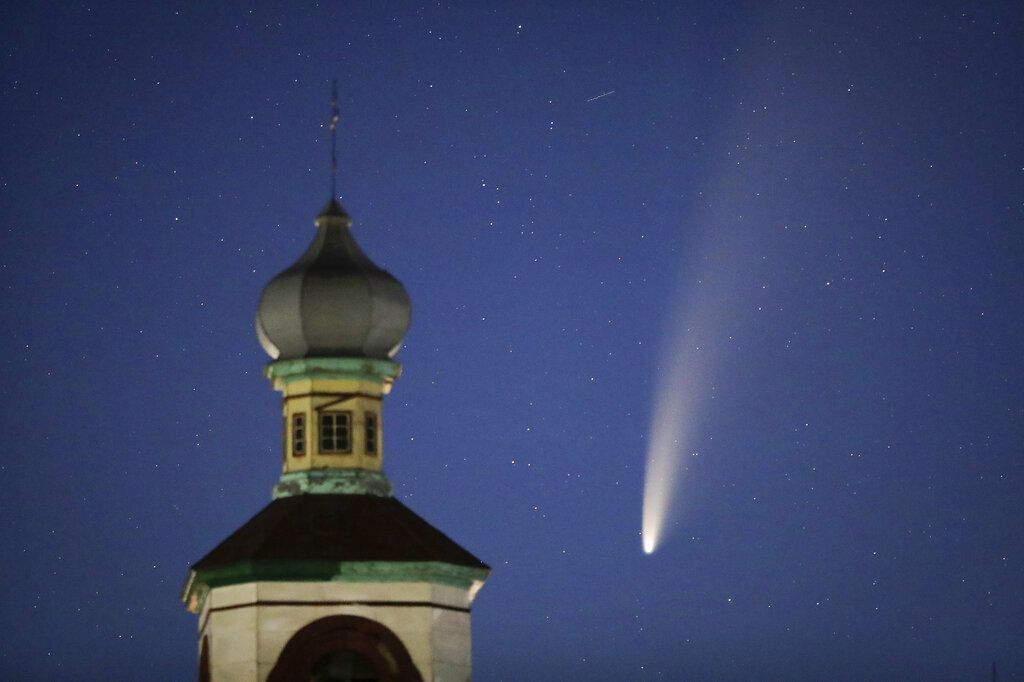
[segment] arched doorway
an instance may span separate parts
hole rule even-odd
[[[412,661],[404,645],[393,632],[378,622],[358,616],[329,616],[310,623],[295,633],[285,646],[268,678],[268,682],[293,682],[297,680],[316,682],[422,682],[422,678]]]
[[[360,654],[350,651],[333,651],[321,657],[313,666],[311,682],[379,682],[379,677],[371,662]]]

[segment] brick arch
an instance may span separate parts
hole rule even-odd
[[[286,644],[268,677],[266,682],[290,682],[310,679],[313,673],[313,666],[325,655],[340,651],[349,651],[363,656],[373,667],[381,682],[423,682],[423,678],[413,663],[405,646],[391,630],[377,622],[363,617],[348,615],[337,615],[318,619],[298,630]]]

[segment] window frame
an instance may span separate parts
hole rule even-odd
[[[351,410],[323,410],[319,412],[317,423],[318,428],[317,441],[319,448],[319,454],[324,455],[337,455],[352,454],[353,450],[353,435],[352,430],[353,418],[353,414]],[[335,447],[325,448],[324,425],[325,417],[332,417],[343,416],[346,440],[344,449]],[[336,430],[338,425],[336,421],[332,426],[333,433],[332,438],[336,445],[338,439]]]
[[[372,411],[366,411],[364,415],[364,455],[376,457],[379,453],[379,420],[376,412]],[[371,448],[371,442],[374,447]]]
[[[306,456],[308,449],[308,428],[305,412],[296,412],[291,415],[291,452],[292,456],[297,458]],[[301,443],[301,447],[297,446]],[[301,437],[299,434],[301,430]]]

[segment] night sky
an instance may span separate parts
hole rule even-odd
[[[269,4],[5,3],[0,13],[3,53],[0,122],[0,388],[2,392],[0,677],[22,680],[194,680],[196,621],[178,600],[188,567],[267,503],[280,466],[280,397],[266,382],[252,322],[261,287],[300,255],[315,234],[311,221],[329,197],[329,80],[340,82],[339,191],[364,251],[403,282],[413,301],[413,325],[398,356],[405,372],[384,404],[385,467],[400,499],[494,568],[474,607],[474,680],[987,680],[996,660],[1001,679],[1024,679],[1024,15],[1021,3],[675,3],[566,2]],[[645,556],[639,537],[645,460],[658,388],[679,356],[692,425],[679,448],[687,464],[657,552]]]

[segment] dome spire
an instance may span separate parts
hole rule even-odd
[[[329,205],[337,202],[336,181],[337,172],[336,133],[337,125],[340,120],[340,111],[338,105],[337,79],[332,79],[331,117],[328,125],[331,132],[331,183],[330,200]]]
[[[337,79],[332,79],[331,114],[328,125],[331,137],[331,158],[330,193],[329,200],[318,216],[315,222],[318,226],[329,221],[333,221],[346,227],[351,226],[351,219],[339,202],[337,198],[336,182],[337,176],[337,127],[340,120],[340,110],[338,104],[338,98]]]
[[[357,358],[388,361],[397,353],[410,323],[411,303],[402,284],[389,273],[372,262],[355,241],[350,231],[352,220],[334,196],[337,166],[336,129],[339,118],[336,80],[332,84],[331,117],[328,124],[331,134],[331,197],[314,221],[318,232],[307,250],[293,265],[277,275],[264,288],[257,311],[256,328],[261,345],[274,361],[308,358]]]

